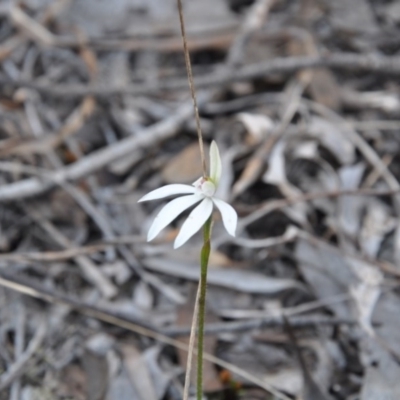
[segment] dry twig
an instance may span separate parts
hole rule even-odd
[[[100,270],[88,257],[81,255],[73,257],[74,259],[80,267],[85,277],[97,287],[104,297],[108,298],[112,298],[118,293],[118,289]],[[73,243],[66,237],[49,221],[45,219],[30,207],[24,206],[26,212],[34,219],[37,224],[43,228],[56,243],[65,248],[70,248],[74,247]]]
[[[206,88],[222,86],[232,82],[245,81],[262,78],[274,73],[291,74],[303,69],[324,67],[341,70],[358,72],[362,71],[372,73],[400,75],[400,57],[394,56],[361,55],[352,53],[333,53],[328,55],[314,56],[298,56],[279,58],[250,65],[246,65],[238,69],[232,69],[228,71],[224,68],[218,68],[215,73],[193,79],[197,88]],[[75,84],[45,84],[22,80],[12,80],[0,78],[0,83],[21,87],[28,87],[48,95],[65,98],[78,97],[89,95],[100,97],[106,97],[118,94],[128,94],[132,95],[149,94],[166,91],[174,91],[186,89],[187,80],[181,79],[166,80],[155,85],[137,84],[122,86],[99,86]]]
[[[7,371],[1,375],[0,380],[0,391],[5,389],[16,379],[22,374],[28,363],[41,345],[45,337],[46,333],[46,325],[44,320],[42,320],[37,329],[34,336],[31,340],[26,350],[22,354],[19,358]]]
[[[64,295],[56,295],[47,289],[38,286],[20,277],[13,276],[0,269],[0,285],[32,297],[38,298],[51,303],[56,302],[67,305],[84,314],[104,322],[108,323],[153,339],[180,349],[184,351],[188,351],[187,345],[162,334],[151,328],[145,328],[145,323],[141,326],[119,317],[116,317],[95,307],[88,305],[84,305],[76,300]],[[249,373],[238,367],[230,363],[224,361],[208,353],[204,353],[204,358],[211,362],[236,374],[241,377],[275,395],[278,399],[285,400],[291,400],[287,396],[277,391],[267,383],[253,374]]]

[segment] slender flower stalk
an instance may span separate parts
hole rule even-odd
[[[204,342],[205,311],[206,301],[207,273],[208,269],[208,265],[211,248],[211,246],[212,216],[206,221],[203,230],[204,243],[201,252],[201,269],[199,286],[200,286],[199,306],[198,327],[197,365],[197,400],[202,400],[203,390],[202,391],[203,383],[203,364]]]
[[[199,287],[200,292],[199,297],[197,367],[197,400],[202,400],[203,362],[203,352],[206,294],[207,274],[211,245],[212,213],[214,206],[220,211],[225,228],[230,235],[235,236],[237,224],[237,215],[235,210],[227,203],[215,197],[222,172],[222,165],[217,144],[213,141],[210,147],[210,169],[209,176],[201,177],[192,185],[174,184],[161,187],[143,196],[139,202],[161,199],[175,194],[184,195],[173,200],[163,207],[154,220],[149,230],[147,240],[151,241],[170,223],[186,210],[195,204],[200,202],[188,216],[175,240],[174,248],[178,248],[188,241],[193,235],[203,227],[203,236],[204,242],[201,252],[200,262],[201,268]]]
[[[147,239],[149,241],[155,238],[163,229],[183,212],[195,204],[201,202],[189,215],[176,238],[174,245],[175,249],[181,246],[203,226],[203,237],[204,241],[200,258],[201,270],[198,294],[199,300],[195,307],[193,319],[193,328],[198,317],[197,379],[197,400],[202,400],[203,394],[203,352],[206,296],[207,274],[211,246],[212,212],[215,205],[221,213],[223,224],[230,235],[235,236],[237,221],[237,215],[234,209],[228,204],[214,196],[219,184],[222,171],[222,165],[217,144],[213,141],[210,147],[210,173],[207,175],[203,141],[198,108],[187,42],[182,6],[182,0],[177,0],[187,73],[192,98],[197,129],[203,174],[192,186],[179,184],[164,186],[149,193],[138,201],[146,201],[158,199],[177,194],[190,194],[171,201],[160,211],[150,228]],[[187,379],[190,374],[192,347],[188,354]],[[185,387],[182,400],[188,399],[189,382],[185,382]],[[194,343],[195,330],[191,329],[190,344]],[[197,317],[197,305],[199,310]]]

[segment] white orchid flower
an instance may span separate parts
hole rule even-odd
[[[151,241],[169,224],[188,208],[199,202],[201,203],[189,214],[187,219],[183,224],[179,233],[175,240],[174,245],[175,249],[181,246],[189,240],[205,223],[211,215],[213,210],[214,205],[218,208],[222,216],[223,223],[227,231],[230,235],[235,236],[237,221],[237,214],[233,207],[221,200],[214,197],[222,172],[222,165],[217,145],[214,140],[210,147],[210,177],[200,177],[193,185],[177,184],[167,185],[152,191],[140,199],[139,202],[154,200],[164,198],[173,195],[190,194],[173,200],[163,207],[154,220],[148,232],[147,241]]]

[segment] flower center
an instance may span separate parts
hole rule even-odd
[[[201,186],[201,190],[204,195],[210,197],[214,195],[216,189],[214,184],[210,181],[205,181]]]
[[[215,194],[216,188],[214,184],[211,180],[205,178],[201,178],[195,182],[194,186],[202,192],[202,194],[208,197],[212,197]]]

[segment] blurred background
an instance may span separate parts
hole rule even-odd
[[[216,196],[231,203],[239,215],[238,235],[231,237],[224,231],[219,213],[215,212],[208,292],[206,352],[217,358],[205,364],[205,391],[208,399],[396,400],[400,398],[400,321],[399,317],[400,239],[400,104],[398,79],[400,74],[400,0],[184,0],[184,14],[206,148],[216,139],[222,156],[223,176]],[[147,229],[166,202],[136,203],[148,191],[170,183],[193,183],[202,173],[195,121],[186,74],[176,0],[1,0],[0,5],[0,399],[181,400],[188,339],[198,279],[201,233],[175,251],[172,244],[188,212],[183,213],[151,243],[146,242]]]

